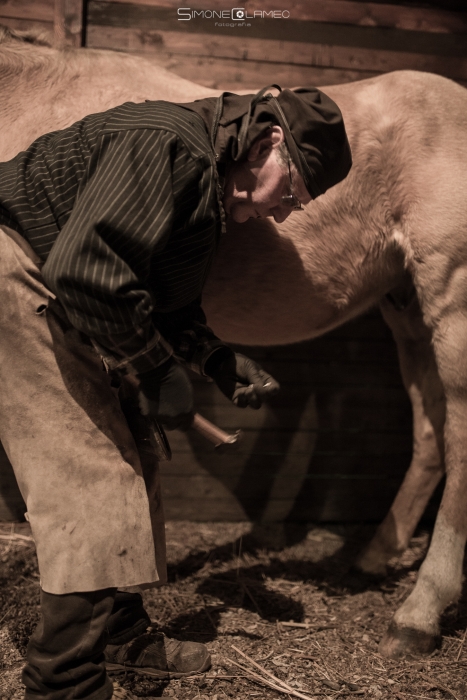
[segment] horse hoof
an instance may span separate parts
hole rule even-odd
[[[369,551],[363,551],[357,558],[353,565],[353,569],[361,574],[371,577],[383,579],[387,576],[387,562],[389,558],[388,556],[382,557],[380,553],[376,554]]]
[[[428,655],[436,648],[440,645],[441,639],[439,636],[430,634],[413,628],[403,627],[399,627],[392,621],[390,625],[379,645],[379,651],[382,656],[393,659],[398,659],[407,655],[418,656]]]

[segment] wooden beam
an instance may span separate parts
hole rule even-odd
[[[267,491],[250,497],[247,495],[227,496],[225,490],[214,482],[202,484],[195,484],[187,478],[185,491],[180,490],[177,482],[168,476],[162,478],[162,491],[165,514],[168,520],[182,519],[196,521],[231,521],[262,520],[267,507],[267,522],[283,521],[285,512],[293,522],[348,522],[379,521],[389,508],[401,482],[401,478],[393,478],[380,483],[375,481],[355,482],[350,490],[348,482],[342,482],[337,486],[338,482],[312,482],[311,488],[301,493],[298,498],[270,498]]]
[[[182,56],[193,56],[194,75],[188,77],[196,82],[196,66],[206,65],[206,59],[227,59],[236,61],[238,74],[247,69],[247,63],[256,63],[253,73],[259,76],[265,71],[274,74],[275,68],[266,64],[286,64],[291,77],[289,84],[297,85],[301,82],[298,76],[294,77],[294,66],[336,69],[374,74],[403,69],[426,71],[444,75],[453,79],[467,80],[467,55],[439,55],[435,53],[423,53],[318,43],[249,38],[243,35],[237,36],[190,33],[128,27],[97,26],[90,24],[87,31],[87,46],[97,48],[113,48],[158,56],[162,60],[173,58],[175,62],[183,61]],[[259,79],[260,84],[265,79]]]
[[[145,58],[153,61],[155,66],[161,66],[183,78],[204,86],[215,89],[222,89],[234,91],[247,90],[255,91],[267,84],[278,83],[283,87],[295,87],[301,85],[314,85],[318,86],[340,84],[373,77],[380,73],[373,71],[353,71],[329,68],[312,68],[296,67],[283,64],[262,64],[254,62],[244,62],[240,64],[236,60],[213,59],[206,59],[189,56],[153,56],[147,53],[143,53]],[[111,46],[104,46],[99,42],[95,46],[91,37],[86,46],[96,48],[116,48]],[[93,33],[88,31],[88,36]]]
[[[1,19],[6,17],[20,19],[24,19],[38,21],[53,22],[54,18],[54,0],[21,0],[19,3],[18,0],[3,0],[0,4],[0,11]]]
[[[281,0],[248,0],[239,4],[251,13],[255,10],[288,10],[292,19],[347,24],[368,27],[389,27],[415,31],[460,33],[467,30],[467,12],[456,12],[433,8],[400,6],[388,3],[357,2],[350,0],[290,0],[286,3]],[[179,0],[99,0],[102,2],[139,5],[177,9],[182,6]],[[233,5],[229,0],[195,0],[194,3],[184,3],[195,9],[231,9]]]
[[[55,0],[54,19],[54,46],[59,47],[67,46],[80,47],[83,43],[82,39],[83,33],[83,4],[84,0]]]
[[[324,454],[313,454],[310,450],[310,454],[296,453],[291,461],[289,454],[262,455],[249,454],[221,455],[214,452],[200,456],[196,453],[174,454],[170,465],[164,466],[164,473],[180,481],[182,489],[184,478],[217,478],[232,491],[241,477],[248,475],[252,491],[259,485],[266,485],[273,481],[282,480],[286,483],[295,479],[313,481],[343,481],[347,480],[354,481],[365,480],[376,481],[403,477],[410,462],[411,451],[397,456],[385,454],[377,456],[360,453],[348,454],[344,453]],[[279,472],[281,465],[287,459],[287,472]]]
[[[144,31],[162,31],[212,35],[218,39],[231,36],[239,40],[243,38],[297,42],[313,44],[354,48],[457,57],[465,57],[467,48],[467,38],[462,32],[449,34],[406,30],[383,27],[366,27],[290,19],[252,19],[248,27],[244,27],[237,22],[227,22],[213,18],[207,19],[201,17],[188,21],[179,21],[175,9],[146,6],[103,2],[99,0],[90,0],[88,5],[87,20],[89,25],[138,29]]]
[[[253,430],[245,430],[235,448],[235,455],[272,456],[285,453],[302,454],[301,441],[294,441],[295,448],[291,442],[291,436],[313,434],[315,446],[313,453],[320,456],[342,454],[350,455],[361,454],[377,458],[382,455],[391,456],[396,463],[412,454],[412,437],[410,420],[408,423],[397,431],[388,432],[383,424],[378,430],[347,430],[344,424],[337,430],[325,431],[318,426],[309,425],[306,430],[302,429],[291,431],[263,428],[260,433]],[[193,463],[199,465],[206,455],[216,455],[217,453],[211,445],[194,431],[172,431],[167,435],[175,458],[170,468],[178,469],[178,455],[192,453],[196,456]],[[269,468],[267,459],[258,460],[258,465],[264,465],[265,470]],[[219,459],[219,463],[222,468],[223,461]]]

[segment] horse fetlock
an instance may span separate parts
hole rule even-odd
[[[393,619],[393,624],[399,629],[408,629],[415,630],[423,634],[435,637],[439,634],[439,618],[445,606],[441,606],[439,599],[436,595],[434,587],[420,586],[416,586],[410,595],[396,612]]]
[[[432,653],[436,648],[440,646],[441,640],[439,633],[434,634],[418,629],[411,627],[400,626],[393,620],[383,637],[379,645],[379,651],[381,655],[388,658],[397,659],[408,655],[413,656],[423,656]]]
[[[357,556],[353,567],[359,572],[369,575],[378,576],[387,576],[387,563],[392,555],[388,555],[388,553],[372,542]]]

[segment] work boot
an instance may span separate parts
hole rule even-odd
[[[116,672],[130,670],[137,673],[162,679],[173,679],[192,675],[206,671],[211,666],[211,660],[209,652],[204,644],[187,641],[183,642],[171,639],[158,632],[150,631],[135,638],[128,643],[117,645],[107,645],[105,651],[106,667],[109,672]]]

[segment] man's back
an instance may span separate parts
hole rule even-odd
[[[147,148],[133,154],[136,162],[150,152],[150,142],[156,138],[160,141],[173,140],[174,133],[194,160],[209,151],[209,143],[205,129],[200,119],[195,115],[169,103],[161,102],[149,102],[140,104],[128,103],[102,113],[88,116],[63,130],[47,134],[39,138],[27,149],[8,162],[0,164],[0,222],[9,226],[25,236],[35,251],[45,261],[59,233],[69,218],[77,197],[93,176],[107,149],[124,132],[137,131],[146,132],[142,139]],[[157,153],[155,159],[147,163],[147,167],[157,167]],[[119,180],[125,179],[126,162],[125,169],[118,173]],[[119,163],[115,162],[113,175],[117,174]]]

